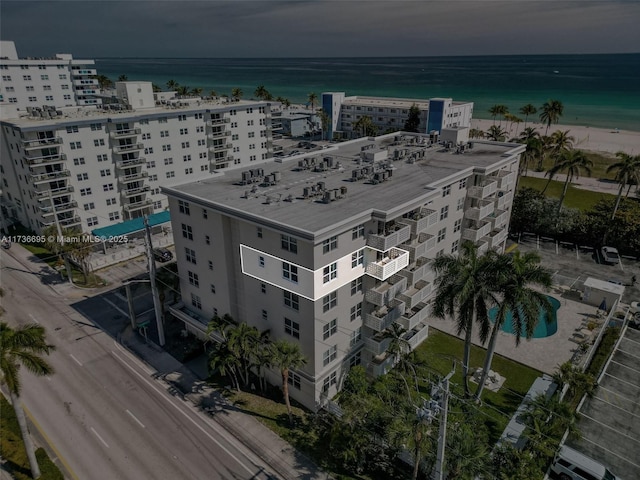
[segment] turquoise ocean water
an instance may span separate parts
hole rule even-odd
[[[251,98],[256,87],[263,84],[274,96],[283,96],[295,103],[305,103],[309,92],[344,91],[348,95],[369,95],[426,99],[432,97],[451,97],[457,100],[475,102],[474,118],[489,118],[488,109],[495,104],[506,104],[512,113],[518,114],[519,107],[529,103],[539,106],[550,98],[561,100],[566,108],[560,123],[640,131],[640,53],[633,54],[436,57],[365,58],[216,59],[206,58],[175,59],[161,58],[106,58],[95,61],[98,71],[114,80],[124,73],[131,80],[151,81],[163,87],[170,78],[191,88],[202,87],[205,93],[214,90],[219,94],[230,92],[233,87],[242,88],[245,98]]]

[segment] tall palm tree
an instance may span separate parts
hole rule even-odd
[[[563,151],[572,149],[575,141],[575,137],[569,135],[570,130],[558,130],[553,132],[551,136],[552,144],[552,155],[557,156]]]
[[[218,95],[216,91],[214,90],[210,90],[209,95],[211,97],[217,97]]]
[[[300,368],[305,365],[307,361],[302,352],[299,345],[283,340],[279,340],[273,343],[273,355],[272,364],[280,370],[282,379],[282,388],[283,394],[287,408],[290,423],[293,423],[293,419],[292,414],[289,396],[288,381],[290,369],[295,369]]]
[[[46,343],[44,327],[35,323],[16,328],[10,328],[6,322],[0,322],[0,383],[6,385],[17,419],[29,461],[33,478],[40,478],[40,472],[31,438],[28,431],[25,415],[20,402],[21,381],[19,375],[19,370],[22,365],[32,373],[38,376],[45,376],[53,374],[53,368],[41,355],[47,355],[53,351],[55,347]]]
[[[234,101],[237,101],[241,99],[244,93],[243,93],[242,89],[238,87],[234,87],[231,92],[231,96]]]
[[[526,127],[517,138],[513,139],[515,141],[526,145],[526,149],[521,156],[521,161],[519,165],[519,175],[528,171],[529,166],[534,160],[539,158],[542,153],[542,145],[539,134],[536,129],[530,127]]]
[[[494,106],[490,107],[489,112],[493,119],[493,125],[495,125],[497,114],[498,116],[501,112],[500,111],[500,105],[492,105]]]
[[[636,185],[640,185],[640,155],[632,156],[624,152],[620,151],[615,154],[619,161],[609,166],[606,171],[608,173],[615,171],[616,172],[615,179],[619,184],[619,190],[611,219],[614,219],[617,212],[625,185],[628,185],[626,196],[628,196],[632,183]]]
[[[556,165],[549,170],[548,174],[553,175],[560,172],[566,171],[566,178],[563,189],[558,208],[558,213],[560,212],[569,184],[574,177],[578,179],[583,169],[588,176],[591,176],[591,169],[593,166],[593,161],[589,159],[583,151],[579,150],[565,150],[560,153]]]
[[[315,105],[318,99],[318,97],[316,93],[314,92],[310,92],[308,95],[307,99],[309,104],[311,105],[312,111],[313,112],[315,112]]]
[[[270,94],[263,84],[261,85],[256,88],[254,95],[257,99],[261,99],[266,100],[269,95],[270,97]]]
[[[187,96],[189,95],[191,90],[190,87],[183,85],[179,85],[176,90],[178,95],[183,96]]]
[[[480,326],[479,336],[483,343],[487,339],[490,329],[490,323],[488,315],[489,305],[494,303],[496,285],[491,282],[495,277],[490,270],[495,266],[488,255],[478,256],[478,246],[472,242],[466,241],[461,245],[459,255],[440,255],[432,262],[432,268],[436,273],[437,277],[435,282],[436,294],[433,305],[433,312],[436,317],[443,318],[447,315],[453,318],[456,323],[458,336],[464,332],[463,370],[464,394],[469,395],[468,379],[471,348],[474,323]]]
[[[199,87],[194,87],[196,88],[191,89],[190,94],[194,96],[201,96],[202,92],[203,92],[203,88]]]
[[[228,340],[229,349],[236,354],[242,366],[241,377],[246,388],[249,384],[250,379],[249,371],[257,354],[260,341],[260,332],[254,327],[243,322],[230,330]]]
[[[240,360],[236,355],[229,347],[228,341],[225,341],[216,345],[209,355],[210,367],[212,371],[219,371],[222,376],[228,377],[231,381],[233,387],[239,392],[240,390],[240,384],[237,373],[242,367]]]
[[[489,453],[485,444],[479,441],[472,425],[462,422],[453,425],[447,439],[446,469],[448,473],[447,480],[472,480],[476,478],[483,478],[483,476],[488,470],[488,466]]]
[[[539,117],[542,122],[547,124],[545,134],[546,135],[551,124],[554,123],[558,123],[559,120],[563,113],[564,108],[562,102],[558,100],[549,100],[543,104],[541,110]]]
[[[355,132],[359,134],[361,133],[361,137],[368,136],[375,136],[377,132],[377,127],[373,123],[372,118],[366,115],[364,115],[355,122],[353,122],[352,127]]]
[[[520,338],[522,334],[529,340],[532,336],[537,323],[541,309],[545,311],[547,319],[551,319],[553,313],[552,306],[547,296],[532,287],[548,289],[552,284],[551,274],[548,270],[539,265],[540,257],[534,252],[529,252],[523,255],[518,250],[512,255],[502,254],[493,257],[496,265],[492,272],[498,277],[494,281],[499,285],[498,289],[500,298],[488,345],[482,373],[475,396],[479,401],[492,364],[498,334],[509,316],[511,316],[516,346],[520,344]]]
[[[499,124],[501,127],[501,124],[502,120],[507,118],[507,115],[509,115],[508,107],[504,105],[500,104],[496,106],[498,111],[498,114],[502,116],[502,117]]]
[[[175,91],[179,87],[179,83],[172,79],[168,81],[167,80],[166,86],[169,91]]]
[[[118,77],[118,81],[120,82],[124,82],[128,81],[128,76],[126,74],[122,74]]]
[[[486,133],[486,137],[491,140],[496,141],[504,141],[507,135],[507,131],[503,129],[498,125],[491,125]]]
[[[397,323],[393,323],[390,328],[385,331],[384,338],[388,338],[391,339],[389,346],[387,349],[388,354],[394,358],[394,363],[398,363],[402,358],[410,352],[410,345],[404,336],[407,330]]]
[[[101,90],[104,90],[109,89],[113,87],[113,81],[109,78],[107,76],[100,74],[101,75],[96,75],[95,77],[98,81],[99,86]]]
[[[473,139],[474,138],[484,138],[485,134],[483,130],[472,128],[469,132],[469,137]]]
[[[329,140],[328,135],[330,130],[331,120],[329,116],[323,109],[319,109],[318,111],[318,115],[320,119],[322,130],[322,138],[325,140]]]
[[[533,105],[529,103],[520,108],[519,112],[523,115],[525,115],[525,124],[524,126],[526,130],[526,125],[528,120],[528,116],[537,113],[537,108]]]

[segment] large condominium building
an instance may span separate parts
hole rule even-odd
[[[321,101],[323,111],[329,116],[329,130],[327,138],[353,138],[362,136],[354,127],[355,123],[365,116],[369,117],[379,133],[402,130],[407,119],[411,106],[416,105],[420,111],[420,123],[418,129],[420,133],[440,132],[447,128],[470,127],[473,110],[473,102],[455,102],[449,98],[433,98],[428,100],[359,96],[346,97],[344,92],[324,92]]]
[[[476,242],[482,250],[504,248],[519,160],[524,146],[484,142],[440,145],[430,143],[428,135],[406,133],[349,141],[317,154],[308,154],[264,164],[258,168],[221,172],[208,179],[162,189],[169,197],[183,302],[171,311],[191,330],[202,335],[211,316],[229,313],[234,319],[270,331],[272,339],[285,339],[299,344],[309,363],[290,374],[291,396],[313,410],[337,392],[349,367],[362,363],[373,376],[387,371],[395,360],[387,351],[391,340],[384,334],[396,322],[406,330],[403,336],[413,349],[427,337],[435,277],[429,261],[441,253],[456,253],[464,239]],[[279,381],[274,371],[271,380]]]
[[[93,60],[83,60],[75,59],[69,54],[58,54],[53,58],[19,58],[14,42],[8,41],[0,41],[0,71],[1,75],[0,92],[0,102],[6,102],[16,107],[21,111],[34,108],[39,108],[45,105],[57,107],[100,104],[98,79],[93,78],[97,74]]]
[[[167,199],[159,190],[162,185],[192,181],[210,177],[214,171],[230,167],[257,164],[273,155],[270,105],[263,102],[237,102],[205,101],[199,98],[183,99],[164,99],[153,94],[150,82],[118,82],[116,86],[117,102],[99,106],[65,107],[19,110],[5,103],[0,122],[0,163],[2,217],[8,222],[18,222],[37,232],[49,225],[58,224],[62,227],[76,227],[86,232],[167,209]]]

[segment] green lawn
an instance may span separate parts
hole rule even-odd
[[[615,199],[615,195],[576,188],[571,185],[569,185],[563,205],[570,208],[576,208],[585,211],[590,209],[602,199]],[[532,188],[541,192],[547,183],[548,179],[544,178],[526,177],[520,177],[518,185],[518,188]],[[564,182],[553,180],[549,185],[545,193],[546,196],[560,199],[564,186]]]
[[[609,166],[610,165],[618,161],[617,157],[613,154],[594,152],[585,152],[587,158],[593,162],[592,173],[592,178],[603,178],[613,180],[615,176],[615,172],[607,173],[606,171]],[[554,161],[550,158],[543,161],[543,168],[545,171],[549,169],[554,165]]]

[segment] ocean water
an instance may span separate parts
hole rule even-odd
[[[344,91],[348,95],[368,95],[426,99],[432,97],[451,97],[456,100],[475,102],[474,118],[491,118],[487,110],[494,104],[505,104],[515,115],[524,104],[531,103],[538,107],[551,98],[561,100],[565,109],[560,123],[640,131],[640,53],[634,54],[584,55],[479,56],[459,57],[341,58],[222,59],[208,58],[105,58],[96,60],[97,71],[115,80],[124,73],[131,80],[151,81],[164,88],[167,81],[172,79],[191,88],[200,87],[207,93],[212,90],[229,94],[234,87],[242,88],[245,98],[251,98],[257,85],[263,85],[275,96],[283,96],[295,103],[306,103],[309,92]]]

